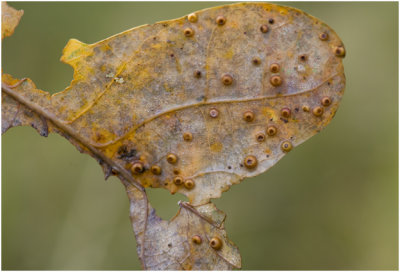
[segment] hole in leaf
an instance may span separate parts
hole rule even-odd
[[[178,201],[188,201],[188,198],[181,194],[177,193],[173,195],[168,191],[162,188],[146,188],[148,199],[152,206],[156,211],[157,216],[158,216],[164,220],[169,220],[176,215],[179,209]]]

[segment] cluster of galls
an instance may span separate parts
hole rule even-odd
[[[283,81],[279,73],[281,68],[277,62],[270,65],[269,69],[271,73],[270,84],[275,87],[281,86]],[[314,107],[311,111],[314,116],[319,117],[323,115],[325,107],[329,106],[332,102],[330,97],[323,97],[320,104],[324,107],[318,106]],[[187,189],[191,189],[195,186],[195,182],[191,179],[186,179],[186,180],[179,176],[175,176],[173,180],[174,184],[178,186],[183,186]],[[249,169],[253,169],[257,167],[258,163],[257,159],[254,155],[249,155],[244,158],[243,165]],[[142,162],[138,161],[132,164],[131,169],[132,173],[136,174],[140,174],[144,172],[144,166]],[[235,79],[229,74],[223,74],[221,78],[222,84],[226,86],[232,85]],[[252,122],[255,117],[253,111],[245,111],[242,118],[247,122]],[[291,142],[287,141],[283,141],[281,144],[281,150],[284,152],[290,152],[293,146]],[[334,49],[334,54],[338,57],[345,57],[345,50],[343,46],[336,46]],[[266,134],[271,137],[277,134],[278,130],[275,126],[269,125],[266,130]],[[177,164],[178,158],[175,154],[169,153],[166,158],[167,162],[171,164]],[[291,115],[291,111],[288,107],[281,109],[281,116],[286,119],[289,119]],[[225,25],[227,19],[221,15],[215,19],[215,23],[219,26]],[[161,175],[161,167],[157,165],[152,165],[150,171],[155,175]],[[211,108],[208,115],[212,118],[217,118],[219,115],[219,111],[215,108]],[[195,34],[193,28],[185,28],[183,34],[187,37],[191,37]],[[198,22],[198,17],[194,12],[187,17],[189,22],[194,23]],[[186,131],[183,135],[183,141],[192,141],[193,137],[192,133]],[[319,39],[322,41],[329,41],[329,34],[325,32],[319,33]],[[210,246],[216,249],[221,242],[217,238],[213,238],[210,243]],[[255,138],[259,142],[264,142],[267,136],[263,133],[258,133]],[[265,33],[269,32],[269,28],[267,24],[259,26],[260,33]],[[261,64],[261,59],[257,57],[253,57],[252,62],[256,66]],[[202,72],[197,69],[194,73],[194,77],[199,78],[202,76]],[[300,61],[307,61],[307,55],[302,55],[298,57]],[[301,108],[305,112],[310,112],[310,107],[305,105]],[[195,236],[197,241],[201,244],[201,239],[199,236]],[[268,24],[274,24],[274,19],[269,19]],[[194,239],[193,243],[197,243]]]
[[[221,239],[220,238],[215,236],[209,242],[209,246],[215,250],[220,250],[222,248],[223,244]],[[195,244],[199,245],[202,244],[203,240],[202,240],[201,236],[198,235],[194,235],[192,238],[192,242]]]
[[[334,50],[335,55],[339,57],[345,57],[345,48],[341,45],[335,47]],[[218,15],[214,22],[219,26],[225,25],[227,19],[222,15]],[[269,80],[273,86],[279,86],[282,82],[279,76],[274,76]],[[187,16],[188,21],[192,23],[196,23],[198,21],[198,17],[196,13],[192,13]],[[192,37],[194,34],[194,30],[191,27],[185,28],[183,32],[186,37]],[[329,34],[326,32],[321,32],[318,37],[322,41],[329,41]],[[264,24],[259,27],[260,32],[265,34],[269,32],[269,28],[267,24]],[[271,73],[275,73],[279,72],[279,65],[273,64],[271,67]],[[232,78],[223,77],[222,81],[226,85],[230,85],[232,82]],[[254,58],[253,63],[258,66],[262,61],[258,58]],[[269,24],[272,25],[276,22],[271,17],[268,21]],[[196,70],[195,75],[197,77],[201,77],[201,72]],[[302,61],[306,60],[307,56],[303,55],[299,57]]]
[[[191,179],[184,179],[180,176],[175,176],[173,180],[174,184],[178,186],[184,185],[183,186],[187,189],[189,190],[195,187],[195,182]],[[131,165],[130,169],[132,173],[137,175],[143,173],[145,169],[143,162],[140,161],[136,161]],[[173,154],[174,153],[169,153],[166,157],[166,159],[168,163],[173,165],[177,163],[178,159],[177,155]],[[161,167],[157,165],[153,165],[150,169],[151,173],[155,175],[161,175],[162,171]],[[191,141],[192,139],[192,134],[189,132],[185,132],[183,135],[183,139],[186,141]]]
[[[324,108],[329,106],[332,102],[331,98],[327,97],[323,97],[320,104],[324,107],[319,106],[314,107],[312,110],[313,116],[320,117],[324,112]],[[183,186],[189,190],[195,187],[195,181],[191,179],[185,179],[180,176],[175,176],[173,181],[176,186]],[[253,169],[257,167],[258,163],[257,159],[254,155],[249,155],[244,158],[243,165],[248,169]],[[137,161],[132,164],[131,168],[132,174],[141,174],[145,170],[143,162]],[[246,122],[251,122],[255,120],[255,115],[253,111],[249,110],[243,113],[243,120]],[[275,136],[278,132],[277,127],[273,125],[268,125],[265,132],[269,137]],[[281,144],[281,149],[283,152],[287,152],[291,151],[293,147],[291,141],[283,141]],[[175,165],[178,161],[178,156],[170,152],[166,157],[166,161],[170,164]],[[283,118],[288,119],[292,116],[292,111],[286,107],[281,109],[280,114]],[[161,167],[157,165],[153,165],[150,169],[151,173],[155,175],[161,175],[162,171]],[[209,111],[209,116],[212,118],[217,118],[220,114],[217,108],[212,107]],[[182,136],[183,140],[189,142],[193,140],[193,136],[191,132],[184,132]],[[264,142],[267,136],[263,133],[258,133],[255,138],[259,142]],[[309,112],[310,110],[309,106],[304,105],[301,109],[305,112]],[[278,69],[276,66],[270,68]]]
[[[176,186],[180,186],[183,185],[186,189],[190,190],[191,189],[195,186],[195,182],[191,179],[186,179],[186,180],[180,176],[175,176],[173,180],[173,181]],[[167,162],[170,164],[176,164],[178,160],[178,156],[172,153],[169,153],[166,157]],[[191,141],[192,139],[192,134],[189,132],[187,132],[183,134],[183,139],[186,141]]]
[[[327,97],[323,97],[321,100],[321,105],[324,107],[318,106],[314,107],[312,110],[313,116],[320,117],[324,112],[324,108],[329,106],[332,102],[331,98]],[[245,157],[243,164],[247,169],[253,169],[257,167],[258,163],[257,159],[254,155],[250,155]],[[247,122],[251,122],[255,119],[255,115],[253,111],[249,110],[243,113],[243,120]],[[287,152],[291,151],[293,147],[291,141],[283,141],[281,144],[281,149],[283,152]],[[273,125],[269,125],[266,129],[266,134],[271,137],[276,135],[278,131],[277,127]],[[280,112],[281,117],[288,119],[291,117],[292,113],[289,108],[282,108]],[[219,115],[219,111],[215,108],[211,108],[209,111],[209,116],[212,118],[217,118]],[[266,136],[263,132],[256,134],[256,140],[259,142],[263,142],[266,140]],[[304,105],[302,108],[304,112],[309,112],[310,110],[309,106]],[[279,70],[279,66],[275,66],[275,63],[271,68]],[[184,136],[185,139],[185,133]]]
[[[342,45],[334,47],[334,54],[338,57],[345,57],[346,53],[344,47]],[[282,80],[279,75],[275,75],[270,78],[270,83],[274,86],[278,86],[282,84]],[[227,85],[231,85],[234,79],[229,75],[223,75],[222,80],[223,84]],[[221,15],[216,17],[215,23],[220,26],[225,25],[226,21],[225,17]],[[198,22],[198,17],[195,12],[191,14],[189,14],[187,18],[189,22],[194,23]],[[191,37],[195,34],[192,28],[189,27],[184,29],[183,34],[187,37]],[[329,41],[329,34],[326,32],[321,32],[318,37],[322,41]],[[264,24],[259,27],[260,32],[265,34],[269,32],[269,28],[267,24]],[[275,63],[271,65],[270,70],[273,73],[279,73],[279,65]],[[262,62],[259,58],[255,57],[252,61],[254,65],[258,65]],[[199,78],[201,75],[201,71],[195,71],[194,75]],[[300,56],[300,60],[305,61],[307,60],[307,56],[305,55]],[[270,18],[268,21],[269,24],[274,24],[274,19]]]
[[[247,155],[249,156],[246,156],[243,162],[244,166],[249,169],[253,169],[257,167],[258,163],[258,162],[256,157],[252,155]],[[273,125],[269,125],[266,130],[266,134],[271,137],[276,135],[278,131],[278,129]],[[246,111],[243,115],[243,119],[247,122],[251,122],[253,121],[255,117],[253,112],[251,111]],[[285,152],[289,152],[292,148],[292,146],[290,142],[284,141],[281,145],[281,149]],[[256,140],[259,142],[264,142],[266,139],[266,135],[263,133],[258,133],[256,136]],[[281,115],[286,118],[290,118],[290,109],[285,108],[281,110]]]
[[[185,188],[189,189],[189,190],[193,188],[195,184],[193,180],[192,179],[188,179],[184,180],[181,176],[177,176],[175,177],[174,177],[173,181],[175,185],[180,186],[180,185],[184,185]]]
[[[195,182],[191,179],[187,179],[185,180],[180,176],[175,176],[173,180],[174,184],[178,186],[184,185],[184,187],[190,190],[191,189],[195,186]],[[169,153],[166,158],[167,162],[171,164],[176,164],[178,160],[178,158],[175,154],[171,153]],[[187,133],[184,133],[183,137],[185,141],[191,141],[192,139],[192,134],[189,132],[185,132]]]

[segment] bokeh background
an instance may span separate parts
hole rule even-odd
[[[321,19],[332,27],[344,41],[347,51],[344,63],[347,80],[346,92],[336,117],[326,129],[295,149],[267,172],[233,187],[214,203],[228,214],[226,228],[230,237],[241,249],[243,269],[272,270],[330,269],[339,270],[398,269],[398,3],[328,2],[321,3],[280,2],[280,4],[299,8]],[[99,166],[91,157],[81,154],[68,142],[59,135],[51,135],[47,138],[41,137],[30,127],[18,127],[7,132],[2,139],[2,270],[59,269],[106,269],[127,270],[140,269],[134,236],[128,216],[128,202],[122,185],[114,176],[106,182]],[[215,2],[168,3],[114,2],[25,3],[20,2],[9,4],[26,12],[14,35],[2,43],[2,70],[17,77],[29,77],[42,89],[53,93],[64,89],[72,78],[73,69],[59,61],[62,49],[70,37],[92,43],[135,26],[179,17],[199,9],[224,4]],[[148,189],[149,197],[158,214],[165,219],[171,218],[177,211],[177,201],[184,198],[161,190]]]

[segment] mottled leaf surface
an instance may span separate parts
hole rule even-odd
[[[316,19],[294,9],[256,3],[252,4],[239,4],[209,9],[195,13],[196,22],[190,22],[187,17],[136,28],[89,46],[72,39],[64,49],[63,60],[75,69],[74,81],[66,90],[53,96],[51,101],[58,118],[68,124],[91,144],[114,161],[128,169],[134,161],[142,161],[146,170],[134,178],[144,186],[161,187],[187,195],[193,204],[206,203],[245,177],[257,175],[272,166],[285,154],[281,149],[282,142],[287,141],[296,146],[319,131],[330,121],[336,110],[344,87],[344,76],[340,57],[336,56],[335,49],[343,45],[336,34],[327,26]],[[266,132],[268,125],[277,127],[277,134],[259,143],[255,135]],[[195,188],[189,189],[182,185],[178,186],[172,180],[177,176],[194,180]],[[323,114],[317,117],[312,114],[313,108],[321,106],[321,99],[326,96],[333,102],[327,107],[323,107]],[[258,159],[258,166],[250,170],[244,166],[244,159],[250,155]],[[269,82],[274,75],[278,75],[283,83],[279,86],[274,86]],[[246,111],[254,112],[253,122],[246,122],[243,117]],[[156,164],[162,171],[161,175],[153,175],[149,169]],[[226,86],[221,80],[225,74],[231,75],[232,83]],[[168,163],[167,156],[172,153],[178,158],[176,163]],[[290,117],[284,118],[281,114],[282,108],[290,108]],[[271,66],[275,62],[280,68],[278,73],[271,73]],[[215,20],[222,15],[226,22],[220,26]],[[186,132],[192,135],[192,141],[184,141],[183,137]],[[219,113],[215,119],[209,115],[213,108]],[[259,28],[265,24],[269,30],[264,34]],[[329,35],[327,40],[320,40],[321,33]],[[256,58],[260,61],[256,66],[252,60]],[[192,31],[192,36],[185,35],[185,31]],[[309,107],[310,111],[302,111],[303,106]]]
[[[138,242],[138,253],[145,269],[230,269],[240,266],[240,256],[236,247],[227,239],[223,226],[225,216],[210,203],[210,198],[217,198],[233,184],[239,183],[243,178],[257,175],[267,170],[292,149],[323,129],[334,116],[344,91],[345,81],[342,59],[345,55],[343,44],[333,30],[319,20],[296,9],[261,3],[229,5],[203,10],[181,18],[135,28],[90,45],[71,39],[64,49],[61,60],[74,68],[74,78],[69,87],[54,95],[38,90],[30,80],[17,80],[8,75],[3,76],[2,132],[16,125],[32,125],[44,136],[53,131],[61,134],[68,139],[82,152],[88,153],[98,160],[107,176],[114,174],[120,178],[126,187],[131,204],[131,219]],[[179,192],[189,197],[189,203],[180,203],[180,212],[170,221],[160,220],[149,204],[143,187],[162,187],[173,193]],[[209,243],[215,236],[223,243],[220,249],[213,249]],[[202,237],[202,243],[196,244],[191,239],[196,235]]]

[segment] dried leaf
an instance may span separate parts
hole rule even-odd
[[[188,203],[179,203],[181,208],[176,216],[168,222],[159,218],[149,204],[148,209],[142,205],[148,201],[139,201],[143,199],[143,194],[134,187],[128,185],[127,190],[130,201],[130,214],[133,227],[138,245],[138,252],[145,269],[154,270],[229,270],[241,267],[241,258],[238,249],[226,236],[223,224],[225,218],[225,214],[216,208],[214,204],[210,203],[195,207],[192,206]],[[216,239],[221,242],[221,248],[214,249],[210,245],[212,239]],[[142,220],[147,217],[147,221]],[[147,211],[150,211],[146,216]],[[140,253],[144,250],[143,254]]]
[[[217,198],[233,184],[244,178],[262,173],[277,162],[285,153],[280,146],[287,140],[295,147],[319,131],[330,121],[336,110],[343,92],[345,82],[341,58],[335,54],[335,49],[343,46],[336,34],[328,26],[298,10],[260,3],[254,4],[239,4],[209,9],[195,13],[196,22],[190,22],[187,17],[136,28],[91,45],[72,40],[65,47],[62,60],[75,69],[74,81],[64,92],[54,95],[52,99],[58,118],[69,124],[94,146],[119,164],[129,168],[135,160],[143,162],[145,171],[134,176],[143,186],[160,187],[187,195],[193,204],[207,203],[210,198]],[[193,180],[195,187],[188,189],[182,185],[176,186],[173,181],[176,176]],[[245,167],[246,156],[254,156],[258,162],[257,166],[250,169]],[[266,132],[269,125],[277,128],[277,134],[269,137]],[[153,175],[149,169],[155,165],[161,168],[161,175]],[[249,111],[253,113],[255,119],[247,123],[243,115]],[[333,102],[325,108],[320,102],[325,96]],[[176,156],[177,163],[169,163],[166,158],[170,153]],[[288,118],[281,115],[281,111],[287,107],[290,111]],[[271,79],[282,80],[280,87],[270,83]],[[271,73],[271,64],[277,64],[279,72]],[[320,117],[313,114],[315,108],[324,111]],[[220,26],[216,21],[220,15],[226,21]],[[264,134],[265,141],[257,141],[257,134]],[[185,133],[191,134],[191,141],[183,140]],[[328,35],[327,40],[321,40],[320,34]],[[268,30],[265,34],[260,30],[264,25]],[[303,111],[302,107],[309,107],[310,111]]]
[[[5,37],[11,36],[14,32],[14,30],[19,23],[20,20],[24,12],[23,10],[16,10],[8,5],[6,2],[2,2],[2,39]]]
[[[145,269],[230,269],[240,266],[240,256],[236,248],[226,237],[223,229],[224,215],[209,203],[210,198],[217,198],[233,184],[240,182],[243,178],[260,174],[272,166],[288,152],[324,128],[335,114],[344,91],[345,79],[341,58],[345,56],[343,44],[333,30],[315,18],[295,9],[260,3],[247,3],[230,5],[203,10],[181,18],[135,28],[90,45],[71,39],[64,49],[61,60],[74,67],[74,78],[69,87],[53,96],[37,89],[30,80],[16,80],[7,75],[3,76],[2,108],[3,132],[15,125],[32,125],[44,136],[53,131],[61,134],[69,140],[82,152],[88,153],[99,161],[107,177],[112,173],[117,174],[126,187],[131,203],[131,217],[138,243],[138,253]],[[188,196],[190,203],[182,203],[179,214],[169,222],[159,219],[148,202],[143,187],[164,187],[172,193],[178,192]],[[220,250],[212,249],[207,242],[217,235],[223,245]],[[191,242],[193,235],[200,235],[204,241],[200,246]]]

